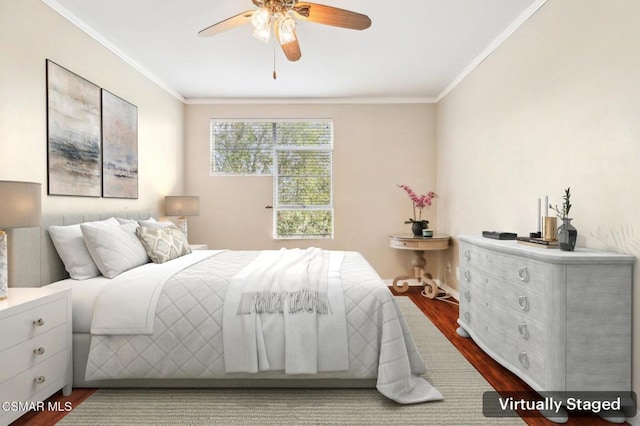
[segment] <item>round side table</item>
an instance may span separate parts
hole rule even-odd
[[[431,275],[427,272],[425,280],[425,272],[426,260],[424,256],[424,251],[445,250],[449,247],[450,236],[436,235],[432,237],[419,237],[408,234],[390,235],[390,247],[402,250],[412,250],[414,254],[412,261],[413,269],[412,274],[398,276],[394,279],[392,284],[394,289],[400,293],[406,292],[409,287],[408,279],[416,279],[425,286],[425,294],[430,298],[435,298],[438,293],[437,285],[431,279]]]

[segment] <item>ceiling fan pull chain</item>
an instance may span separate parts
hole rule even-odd
[[[274,37],[273,48],[273,79],[275,80],[277,79],[276,66],[276,46],[275,39]]]

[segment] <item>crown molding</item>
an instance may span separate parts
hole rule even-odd
[[[365,97],[361,98],[353,97],[355,98],[188,98],[184,100],[185,104],[199,105],[202,104],[431,104],[436,103],[436,99],[429,97],[422,97],[416,98],[406,97],[373,97],[369,98]]]
[[[453,80],[435,99],[435,103],[439,102],[454,89],[477,67],[522,25],[542,7],[548,0],[537,0],[523,12],[500,34]]]
[[[103,37],[74,14],[55,0],[41,0],[41,1],[67,20],[101,44],[133,68],[139,72],[145,77],[173,96],[180,101],[185,102],[185,98],[156,76],[131,58],[111,43],[110,41]]]

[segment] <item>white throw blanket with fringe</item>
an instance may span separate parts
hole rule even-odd
[[[256,259],[232,279],[225,300],[223,318],[223,332],[225,371],[229,373],[246,372],[253,373],[270,370],[283,370],[288,374],[315,374],[320,371],[341,371],[349,369],[349,360],[346,317],[340,270],[344,253],[311,248],[305,250],[297,249],[262,252]]]

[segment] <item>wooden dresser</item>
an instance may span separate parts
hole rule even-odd
[[[71,312],[71,289],[27,288],[9,288],[8,298],[0,302],[0,404],[0,425],[7,425],[30,409],[45,410],[52,408],[44,404],[29,404],[43,401],[58,390],[63,389],[63,395],[69,395],[72,389]]]
[[[459,334],[473,339],[483,350],[522,379],[537,391],[609,391],[622,392],[631,390],[632,270],[635,259],[633,256],[582,249],[571,252],[527,246],[513,241],[499,241],[476,236],[460,236],[460,293]]]

